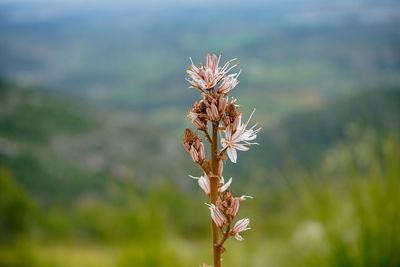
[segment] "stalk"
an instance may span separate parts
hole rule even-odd
[[[212,204],[216,204],[216,202],[218,197],[218,193],[219,177],[217,177],[218,169],[218,123],[213,123],[212,133],[211,152],[211,169],[212,175],[210,175],[210,188],[211,194],[210,199]],[[212,245],[213,247],[214,267],[221,267],[220,254],[220,250],[217,246],[219,237],[218,232],[218,227],[211,218],[212,228]]]

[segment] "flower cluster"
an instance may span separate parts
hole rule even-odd
[[[247,231],[250,220],[246,217],[233,224],[239,209],[239,203],[250,197],[248,196],[234,197],[228,189],[232,182],[232,177],[226,183],[222,174],[224,163],[229,158],[232,163],[237,163],[237,150],[247,151],[251,145],[258,143],[253,142],[262,128],[256,128],[257,123],[248,129],[249,122],[255,111],[253,111],[246,123],[242,123],[242,113],[238,111],[239,106],[234,99],[227,94],[239,84],[237,80],[242,70],[229,74],[239,63],[232,64],[236,59],[230,60],[220,67],[221,53],[219,56],[207,54],[205,66],[201,62],[199,67],[195,66],[192,60],[187,72],[190,77],[186,80],[190,83],[190,87],[198,89],[201,94],[201,99],[195,102],[188,113],[188,117],[197,130],[204,133],[206,140],[210,143],[211,155],[210,159],[206,159],[203,141],[199,136],[189,129],[186,130],[182,140],[185,149],[195,163],[201,167],[204,175],[197,177],[189,176],[197,181],[200,187],[210,199],[210,204],[206,203],[209,207],[213,225],[214,267],[220,266],[219,254],[225,251],[223,244],[230,237],[234,237],[240,241],[244,240],[240,233]],[[219,145],[217,136],[221,136]],[[213,127],[209,133],[209,126]]]

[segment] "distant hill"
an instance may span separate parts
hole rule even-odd
[[[64,98],[36,90],[20,88],[10,83],[2,81],[0,87],[0,164],[9,168],[20,184],[45,204],[56,201],[64,203],[87,196],[104,197],[111,185],[123,181],[128,181],[131,185],[140,190],[161,182],[173,182],[181,188],[193,188],[193,183],[187,178],[187,174],[199,174],[200,170],[195,167],[187,156],[180,144],[180,135],[175,134],[185,126],[159,128],[158,123],[153,123],[153,117],[147,117],[143,114],[126,111],[101,109],[71,98]],[[326,152],[339,142],[348,138],[350,129],[358,128],[352,138],[357,138],[357,134],[367,129],[374,129],[378,134],[390,132],[400,133],[400,88],[392,88],[361,93],[318,109],[287,117],[277,126],[261,133],[257,141],[261,144],[253,148],[251,153],[240,153],[238,164],[229,164],[226,175],[235,177],[239,185],[249,178],[265,180],[265,176],[276,174],[280,175],[302,166],[311,171],[317,169],[322,161]]]
[[[166,154],[179,159],[178,151],[167,142],[162,142],[162,132],[134,113],[99,109],[71,98],[63,98],[36,90],[18,87],[10,83],[0,81],[0,165],[6,165],[22,185],[36,196],[44,203],[51,201],[64,201],[87,195],[101,196],[105,191],[108,185],[119,180],[129,180],[138,187],[142,187],[157,182],[160,178],[182,176],[179,172],[178,164],[179,160],[172,162],[165,161]]]
[[[287,169],[291,169],[300,166],[310,169],[317,167],[322,161],[327,150],[339,142],[350,137],[356,138],[369,129],[374,130],[377,134],[400,133],[400,88],[386,88],[388,89],[377,90],[360,93],[341,101],[337,101],[317,110],[291,116],[286,119],[277,127],[262,133],[259,140],[260,144],[260,148],[256,148],[254,159],[258,160],[253,164],[250,160],[244,164],[259,165],[266,166],[267,169],[281,172]]]

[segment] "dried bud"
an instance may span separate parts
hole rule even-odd
[[[223,121],[225,126],[226,127],[232,124],[239,116],[240,115],[237,110],[234,103],[231,103],[227,105],[226,110],[226,114]]]
[[[199,159],[202,163],[205,159],[205,156],[204,145],[201,141],[200,146],[198,152]]]
[[[222,120],[225,126],[226,127],[230,125],[231,121],[230,122],[230,117],[225,115],[223,115]]]
[[[220,116],[219,117],[219,112],[217,106],[217,104],[215,100],[212,101],[211,106],[206,109],[207,114],[210,120],[214,121],[218,121]]]
[[[231,103],[227,105],[226,110],[227,115],[233,118],[235,118],[240,115],[239,114],[236,108],[234,103]]]
[[[221,96],[218,100],[218,108],[219,114],[222,114],[220,115],[224,114],[225,110],[227,106],[227,100],[228,102],[227,98],[225,98]]]
[[[202,142],[200,137],[199,137],[195,134],[189,129],[187,128],[185,131],[185,137],[184,135],[182,140],[185,150],[189,153],[195,163],[202,163],[205,159],[204,146]]]
[[[195,146],[192,146],[190,151],[189,153],[191,156],[194,162],[199,162],[198,152],[197,151],[194,147]]]
[[[230,204],[232,197],[231,193],[228,191],[226,191],[222,194],[223,195],[218,197],[216,204],[221,211],[225,214],[226,214],[226,211]]]
[[[240,201],[236,198],[234,198],[231,203],[230,209],[229,209],[227,213],[233,217],[233,218],[236,217],[237,214],[239,209],[239,203]]]
[[[202,99],[199,103],[195,102],[192,108],[192,109],[189,110],[188,117],[195,126],[199,129],[206,129],[207,127],[207,120],[208,122],[207,116],[206,107],[203,100]]]
[[[239,209],[239,200],[238,198],[234,198],[229,191],[225,191],[222,196],[218,198],[217,203],[216,203],[219,208],[227,217],[231,216],[233,218],[236,216]]]

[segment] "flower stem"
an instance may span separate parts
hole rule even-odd
[[[210,175],[210,186],[211,196],[210,196],[212,205],[216,203],[218,197],[218,193],[219,177],[217,177],[218,169],[218,123],[213,123],[212,135],[211,150],[211,170],[213,175]],[[211,219],[212,227],[212,241],[213,247],[214,267],[221,267],[220,254],[220,250],[217,245],[219,237],[217,225]]]

